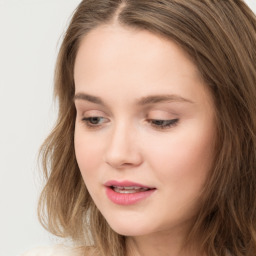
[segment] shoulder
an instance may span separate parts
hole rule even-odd
[[[69,247],[62,245],[56,245],[58,246],[48,247],[38,247],[28,251],[23,254],[19,255],[22,256],[90,256],[92,255],[92,251],[90,247],[79,248],[75,248]]]

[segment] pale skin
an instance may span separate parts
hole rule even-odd
[[[118,233],[127,236],[128,256],[174,256],[197,255],[196,252],[184,250],[184,239],[191,226],[198,209],[201,193],[212,164],[215,133],[215,119],[214,108],[211,96],[202,80],[196,67],[186,54],[172,41],[162,38],[147,31],[135,30],[111,24],[98,27],[85,36],[81,43],[76,59],[74,72],[77,116],[75,131],[75,149],[78,164],[86,185],[96,205],[112,228]],[[113,203],[106,195],[104,183],[109,180],[128,180],[156,188],[155,192],[147,198],[132,205],[124,206]]]

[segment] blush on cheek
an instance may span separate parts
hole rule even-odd
[[[96,140],[95,140],[89,136],[88,135],[86,136],[82,134],[77,131],[75,134],[75,152],[78,165],[83,176],[87,174],[84,172],[92,172],[99,169],[99,165],[101,164],[102,158],[102,144],[101,144]]]
[[[202,177],[206,177],[211,167],[213,155],[213,140],[212,142],[213,133],[208,134],[204,133],[200,130],[200,125],[194,131],[190,129],[189,131],[182,131],[182,136],[176,134],[175,138],[172,137],[171,136],[168,143],[168,138],[162,143],[152,140],[147,144],[147,154],[151,156],[147,158],[150,159],[150,163],[153,168],[158,170],[157,174],[159,179],[160,180],[165,183],[166,180],[172,180],[173,183],[177,182],[182,179],[190,181],[195,179],[206,180]]]

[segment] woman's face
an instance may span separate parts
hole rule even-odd
[[[75,132],[75,149],[78,164],[87,188],[96,205],[111,227],[118,233],[129,236],[135,236],[186,228],[197,213],[199,202],[199,197],[212,163],[215,132],[215,120],[213,103],[210,95],[200,76],[196,67],[189,58],[174,42],[166,40],[147,31],[138,31],[121,27],[116,25],[98,27],[85,36],[81,43],[76,59],[74,72],[75,84],[75,102],[77,113]]]

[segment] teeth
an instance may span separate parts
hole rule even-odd
[[[118,193],[128,194],[129,193],[134,193],[141,192],[149,190],[148,188],[136,187],[137,186],[126,187],[112,186],[113,190]]]
[[[131,190],[142,189],[144,188],[133,186],[127,187],[113,186],[115,188],[120,189]]]

